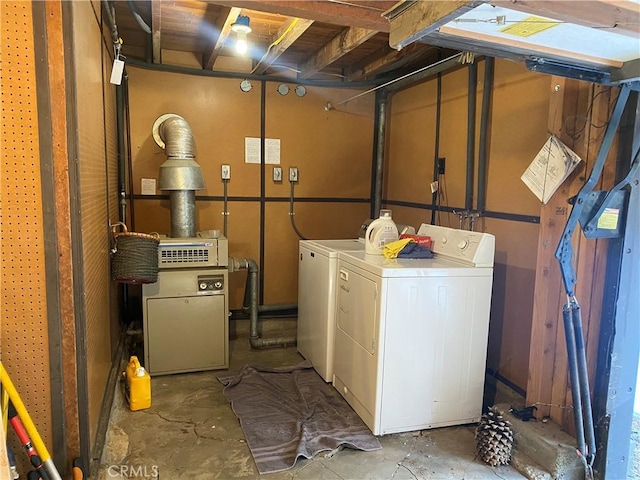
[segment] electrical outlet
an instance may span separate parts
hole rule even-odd
[[[221,168],[221,174],[222,180],[230,180],[230,166],[228,165],[222,165]]]
[[[273,181],[276,182],[282,182],[282,168],[280,167],[274,167],[273,170]]]
[[[297,167],[290,167],[289,170],[289,181],[293,183],[294,182],[298,182],[298,171]]]
[[[437,170],[438,174],[445,174],[445,170],[446,158],[442,157],[439,157],[437,160]]]

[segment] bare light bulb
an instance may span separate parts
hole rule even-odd
[[[242,32],[238,31],[240,32],[237,32],[237,36],[235,48],[238,53],[243,55],[247,52],[248,48],[247,37],[246,33]]]

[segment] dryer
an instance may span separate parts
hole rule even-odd
[[[336,295],[338,251],[365,251],[364,239],[346,239],[344,240],[299,240],[298,299],[297,345],[298,352],[311,362],[318,374],[327,382],[331,382],[333,378],[334,333],[335,323]]]
[[[423,225],[417,234],[432,237],[433,259],[389,259],[360,252],[339,252],[336,321],[334,351],[334,385],[375,435],[417,430],[478,421],[481,415],[493,271],[495,239],[489,234]]]

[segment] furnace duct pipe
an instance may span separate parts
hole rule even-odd
[[[240,259],[230,258],[230,264],[235,269],[247,269],[247,287],[245,291],[245,301],[242,309],[249,308],[250,318],[250,346],[254,349],[259,349],[292,345],[296,345],[296,339],[292,337],[261,338],[258,329],[258,313],[260,308],[258,303],[258,264],[252,259]],[[287,305],[281,305],[280,308],[289,306]],[[266,306],[265,310],[270,309]]]
[[[195,160],[195,143],[188,122],[181,116],[174,114],[166,114],[158,117],[153,126],[153,136],[157,144],[166,151],[167,160],[160,167],[158,182],[158,189],[170,191],[171,215],[171,238],[188,238],[196,236],[195,191],[206,188],[201,169]]]

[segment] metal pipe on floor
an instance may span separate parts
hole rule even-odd
[[[245,299],[243,309],[248,308],[250,316],[250,344],[252,349],[259,349],[292,345],[296,345],[296,338],[292,337],[262,338],[259,333],[258,324],[259,303],[258,300],[258,273],[259,269],[257,263],[252,259],[238,259],[230,257],[229,260],[234,270],[239,269],[247,269],[247,286],[245,290]]]

